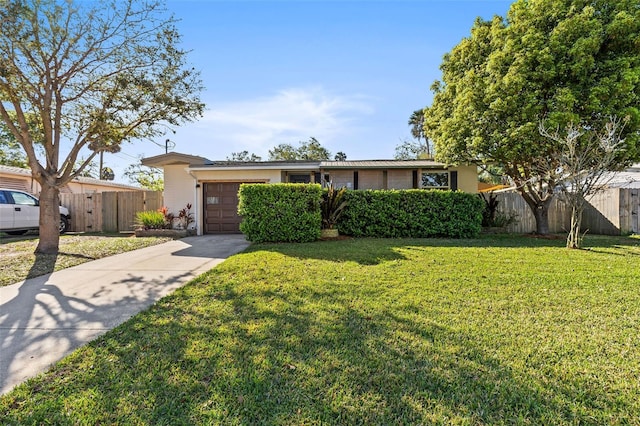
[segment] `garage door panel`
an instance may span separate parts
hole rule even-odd
[[[204,189],[206,206],[205,209],[205,233],[240,233],[239,226],[242,218],[237,214],[238,198],[238,191],[241,183],[233,182],[235,183],[204,183]]]
[[[236,216],[237,218],[237,213],[235,213],[235,211],[226,210],[222,210],[221,212],[220,210],[220,219],[234,219]]]

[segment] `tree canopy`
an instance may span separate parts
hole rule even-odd
[[[138,185],[142,188],[157,191],[162,191],[164,188],[164,181],[163,170],[158,168],[145,166],[140,163],[132,164],[124,171],[124,176],[128,178],[130,183]]]
[[[532,209],[536,217],[538,232],[546,233],[547,210],[560,176],[551,162],[561,148],[556,140],[540,136],[539,125],[544,119],[548,127],[566,128],[572,124],[584,129],[602,128],[612,117],[625,118],[627,124],[624,130],[625,147],[616,163],[621,167],[639,156],[638,144],[640,124],[640,11],[637,0],[518,0],[511,7],[505,19],[498,16],[489,21],[477,19],[469,36],[447,53],[441,66],[442,79],[433,84],[434,98],[432,105],[425,110],[425,134],[435,142],[437,160],[449,162],[479,162],[501,165]]]
[[[76,168],[76,162],[83,154],[88,165],[99,152],[117,152],[123,142],[149,138],[163,134],[171,127],[201,116],[204,106],[198,97],[202,87],[198,72],[186,64],[186,52],[180,48],[180,37],[173,17],[167,15],[161,1],[110,0],[80,1],[37,0],[2,0],[0,10],[0,118],[25,152],[34,177],[41,185],[40,241],[36,252],[57,252],[59,238],[57,233],[59,189],[83,171],[84,166]],[[35,117],[40,132],[34,133],[28,117]],[[35,145],[40,139],[45,154],[38,155]]]
[[[293,161],[298,160],[313,161],[317,160],[321,161],[330,159],[331,153],[324,147],[320,143],[316,138],[312,137],[307,141],[301,141],[298,148],[286,143],[280,144],[269,151],[269,161]],[[346,157],[346,154],[342,153]]]
[[[4,120],[0,119],[0,164],[10,166],[24,168],[28,168],[28,160],[27,155],[14,135],[9,128]],[[40,156],[42,149],[42,130],[38,124],[38,118],[35,114],[27,113],[24,117],[29,131],[34,137],[35,150]],[[14,111],[9,111],[8,114],[12,120],[16,120],[16,115]]]
[[[239,152],[232,152],[230,156],[226,157],[228,161],[247,162],[257,162],[263,159],[259,156],[246,150]]]
[[[399,145],[395,146],[395,151],[394,158],[398,160],[425,159],[431,158],[428,139],[424,139],[424,143],[420,140],[405,140]]]

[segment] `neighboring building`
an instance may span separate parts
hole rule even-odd
[[[164,168],[164,202],[171,212],[177,212],[188,204],[192,205],[197,233],[238,233],[241,219],[237,214],[238,192],[241,183],[316,183],[325,184],[332,181],[336,186],[357,190],[368,189],[451,189],[474,193],[478,192],[477,166],[450,166],[429,160],[322,161],[231,162],[227,161],[211,161],[201,157],[177,153],[170,153],[143,159],[142,165]]]
[[[25,191],[38,196],[41,190],[40,184],[32,177],[31,170],[15,167],[0,165],[0,187]],[[61,189],[60,193],[90,193],[114,191],[138,191],[142,190],[141,188],[92,178],[78,177],[70,182]]]
[[[640,163],[636,163],[623,171],[619,172],[610,172],[604,179],[608,188],[617,188],[640,189]]]

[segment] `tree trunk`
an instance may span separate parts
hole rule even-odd
[[[48,185],[45,180],[42,184],[40,196],[40,210],[39,242],[35,252],[46,254],[57,254],[59,249],[59,223],[60,219],[59,204],[59,189],[53,186]]]
[[[549,234],[549,220],[548,216],[549,212],[549,203],[542,203],[537,205],[533,211],[534,217],[536,221],[536,234],[545,235]]]
[[[566,247],[568,248],[577,249],[581,248],[582,244],[581,224],[583,213],[584,207],[578,204],[573,203],[571,215],[571,221],[569,233],[568,232]]]
[[[521,194],[531,209],[536,222],[536,229],[535,233],[541,235],[549,235],[549,208],[552,200],[552,196],[549,196],[545,199],[541,201],[535,199],[525,192],[521,192]]]

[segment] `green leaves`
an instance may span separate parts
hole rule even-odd
[[[640,158],[640,11],[636,1],[620,1],[518,0],[512,6],[506,18],[496,17],[491,21],[476,20],[469,37],[464,39],[445,56],[441,65],[442,79],[433,86],[435,95],[432,105],[425,110],[425,133],[434,141],[438,160],[453,163],[469,161],[502,165],[525,197],[531,194],[531,199],[546,199],[550,194],[545,188],[554,187],[559,177],[551,173],[541,173],[537,166],[560,149],[557,142],[540,137],[537,126],[543,120],[551,127],[563,127],[574,122],[584,129],[601,127],[612,117],[631,117],[623,136],[627,142],[626,162]]]
[[[300,141],[297,149],[292,144],[284,143],[278,145],[269,151],[269,161],[293,161],[297,160],[312,161],[329,160],[331,156],[330,152],[324,147],[320,143],[316,138],[311,137],[308,142]]]
[[[481,229],[483,202],[472,194],[457,192],[433,190],[368,190],[366,191],[347,191],[344,198],[348,204],[339,222],[338,227],[341,233],[357,237],[392,238],[413,238],[436,237],[465,238],[477,236]]]
[[[322,192],[320,185],[298,184],[244,184],[240,186],[238,212],[243,218],[240,228],[250,242],[305,242],[314,241],[320,237],[321,221],[320,203]]]

